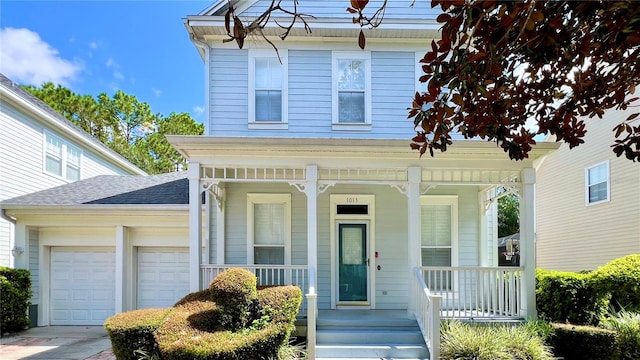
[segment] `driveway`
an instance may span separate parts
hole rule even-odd
[[[99,326],[51,326],[33,328],[10,337],[0,338],[0,360],[16,360],[20,359],[31,360],[116,360],[112,352],[109,338],[103,327]]]

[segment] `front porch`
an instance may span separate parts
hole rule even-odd
[[[306,294],[301,311],[307,322],[308,351],[311,359],[315,358],[317,322],[325,310],[337,310],[346,314],[349,310],[390,310],[404,312],[406,318],[417,322],[431,357],[438,355],[440,318],[509,320],[535,317],[533,221],[533,191],[535,176],[532,159],[552,149],[543,147],[528,160],[516,163],[507,160],[500,149],[487,142],[460,141],[455,149],[432,159],[418,160],[403,141],[385,140],[260,138],[259,143],[250,139],[207,137],[170,137],[171,144],[189,159],[190,285],[193,292],[204,288],[220,271],[233,266],[245,267],[256,273],[260,284],[295,284]],[[498,187],[521,196],[521,268],[497,268],[497,258],[496,191]]]

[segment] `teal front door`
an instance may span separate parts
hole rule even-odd
[[[339,238],[338,243],[338,266],[339,302],[368,302],[368,267],[367,244],[367,228],[366,224],[338,224],[338,231]]]

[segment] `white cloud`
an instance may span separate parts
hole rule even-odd
[[[162,94],[162,90],[156,89],[157,88],[152,88],[152,90],[156,97],[160,97]]]
[[[40,38],[39,34],[23,27],[19,29],[9,27],[0,29],[0,44],[2,44],[2,50],[0,54],[0,71],[8,77],[17,82],[39,86],[45,82],[50,82],[69,87],[69,82],[73,81],[83,69],[83,64],[77,61],[72,61],[61,58],[58,51]]]
[[[204,107],[200,106],[195,106],[194,105],[193,110],[196,116],[200,116],[204,111],[205,110]]]
[[[115,61],[114,59],[110,57],[105,64],[106,67],[109,68],[119,68],[119,66]]]
[[[113,76],[115,79],[122,80],[126,77],[120,72],[121,71],[116,70],[113,72]]]
[[[98,45],[95,41],[93,41],[89,43],[89,47],[94,50],[97,49]]]

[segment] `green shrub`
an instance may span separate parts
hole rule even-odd
[[[29,324],[28,311],[32,294],[30,272],[24,269],[13,269],[4,267],[0,267],[0,335],[21,331],[27,328]]]
[[[141,351],[152,356],[158,353],[158,348],[154,337],[154,333],[162,323],[165,318],[170,312],[171,309],[141,309],[117,314],[107,319],[104,326],[110,337],[114,354],[118,360],[138,360],[138,355],[134,352]]]
[[[303,297],[301,289],[297,286],[280,286],[276,287],[269,287],[258,291],[258,303],[261,308],[269,307],[274,311],[270,314],[272,321],[279,322],[294,323],[300,307]]]
[[[221,273],[211,282],[210,287],[213,299],[222,309],[223,316],[221,320],[223,325],[233,331],[246,328],[257,314],[256,304],[257,298],[257,292],[256,288],[257,280],[256,276],[248,270],[239,268],[231,268]]]
[[[525,326],[500,326],[467,324],[456,321],[443,323],[441,331],[441,359],[448,360],[510,360],[515,359],[548,360],[555,359],[549,349],[544,343],[542,338]]]
[[[623,311],[612,317],[605,318],[601,323],[604,328],[615,331],[618,335],[618,346],[620,350],[620,359],[625,360],[636,360],[640,359],[640,313],[634,313]]]
[[[622,258],[616,259],[599,268],[593,272],[593,278],[598,287],[601,291],[606,291],[611,293],[611,304],[616,311],[625,310],[635,312],[640,312],[640,254],[634,254]]]
[[[216,360],[265,359],[276,357],[279,348],[286,344],[289,337],[288,323],[270,322],[261,329],[252,331],[241,331],[237,332],[219,329],[215,331],[207,328],[208,324],[213,324],[219,322],[220,309],[212,302],[193,301],[175,308],[157,331],[156,336],[162,360]]]
[[[196,292],[190,293],[185,296],[177,302],[174,305],[174,307],[186,304],[187,303],[195,301],[209,301],[213,302],[213,298],[210,289],[205,289]]]
[[[536,282],[537,310],[540,318],[548,321],[584,325],[597,325],[600,319],[606,314],[610,295],[604,291],[600,291],[591,278],[592,274],[585,274],[537,269],[536,274]]]
[[[568,324],[559,324],[552,324],[554,331],[551,341],[556,356],[562,357],[566,360],[615,360],[619,359],[619,350],[616,341],[616,332],[609,330],[591,326],[580,326]]]

